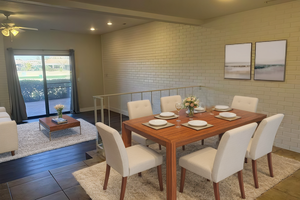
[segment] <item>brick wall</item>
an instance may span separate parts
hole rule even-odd
[[[3,41],[3,37],[1,33],[0,35],[0,107],[6,107],[7,111],[10,112],[10,107],[8,91],[7,82],[7,78],[5,60],[5,52]]]
[[[206,95],[216,104],[230,104],[234,95],[241,95],[259,97],[258,112],[270,115],[277,113],[285,113],[285,118],[277,134],[275,145],[289,150],[300,152],[300,68],[300,1],[276,5],[231,15],[211,20],[200,27],[193,26],[158,22],[154,22],[102,35],[102,47],[105,93],[127,92],[193,85],[203,85],[207,87]],[[254,61],[255,41],[279,40],[287,38],[288,44],[287,53],[286,82],[277,82],[246,80],[224,80],[224,44],[253,42],[253,65]]]

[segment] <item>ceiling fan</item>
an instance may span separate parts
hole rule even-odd
[[[39,30],[35,28],[21,27],[15,26],[15,23],[7,18],[11,15],[9,14],[11,13],[3,13],[6,17],[6,19],[4,21],[3,20],[1,24],[0,31],[2,28],[2,31],[1,31],[3,35],[8,37],[9,36],[12,34],[14,36],[15,36],[20,32],[24,32],[24,30],[32,30],[36,31]]]

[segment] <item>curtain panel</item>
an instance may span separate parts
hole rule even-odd
[[[71,94],[71,99],[70,112],[73,113],[78,113],[80,112],[79,105],[78,97],[77,86],[76,72],[75,65],[75,53],[73,49],[70,49],[69,52],[70,60],[71,78],[72,89]]]

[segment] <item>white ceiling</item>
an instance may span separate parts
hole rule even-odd
[[[37,28],[41,30],[48,30],[52,29],[71,32],[101,34],[149,22],[155,20],[177,22],[191,22],[195,24],[199,21],[226,15],[253,9],[283,3],[294,0],[67,0],[53,0],[49,1],[43,0],[27,0],[26,3],[18,3],[22,0],[0,1],[0,12],[7,11],[15,13],[9,18],[15,22],[17,26],[23,26]],[[4,15],[0,15],[0,22],[5,19]],[[110,20],[114,24],[111,26],[106,25]],[[92,32],[88,29],[95,27],[96,31]],[[115,7],[120,9],[113,10]]]

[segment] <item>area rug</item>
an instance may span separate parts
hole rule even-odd
[[[11,156],[10,152],[8,153],[4,153],[0,154],[0,163],[3,162],[20,158],[39,153],[68,146],[79,143],[96,139],[97,131],[95,126],[86,121],[82,119],[78,119],[81,124],[81,136],[80,133],[80,128],[76,127],[64,130],[53,132],[51,134],[52,141],[49,140],[49,135],[48,131],[41,126],[41,132],[39,129],[39,122],[35,122],[26,124],[17,125],[19,145],[19,149],[16,152],[16,156]]]
[[[271,178],[269,175],[268,165],[266,156],[257,160],[258,168],[259,189],[255,189],[254,186],[252,172],[251,161],[244,165],[243,176],[244,174],[244,180],[246,199],[255,199],[263,193],[288,176],[300,168],[300,162],[298,161],[273,154],[273,164],[275,177]],[[72,173],[89,196],[94,200],[100,200],[109,199],[107,200],[119,199],[122,177],[115,170],[111,169],[107,190],[103,191],[103,186],[105,174],[106,162],[102,162],[93,166]],[[166,199],[166,165],[164,161],[162,170],[163,174],[164,192],[159,191],[159,186],[156,167],[142,173],[142,177],[135,175],[128,177],[126,190],[125,199],[130,200],[152,199],[150,200]],[[178,190],[180,183],[180,168],[177,164],[177,199],[181,200],[202,199],[214,199],[213,183],[208,181],[204,178],[193,173],[187,170],[184,191],[183,193],[179,193]],[[226,199],[230,200],[237,199],[241,199],[237,175],[233,175],[220,182],[220,191],[221,199]],[[216,146],[217,137],[206,139],[203,147],[200,142],[187,145],[184,152],[181,148],[177,148],[177,159],[185,155],[208,146]],[[165,155],[165,147],[160,151],[157,144],[149,146],[160,154]]]

